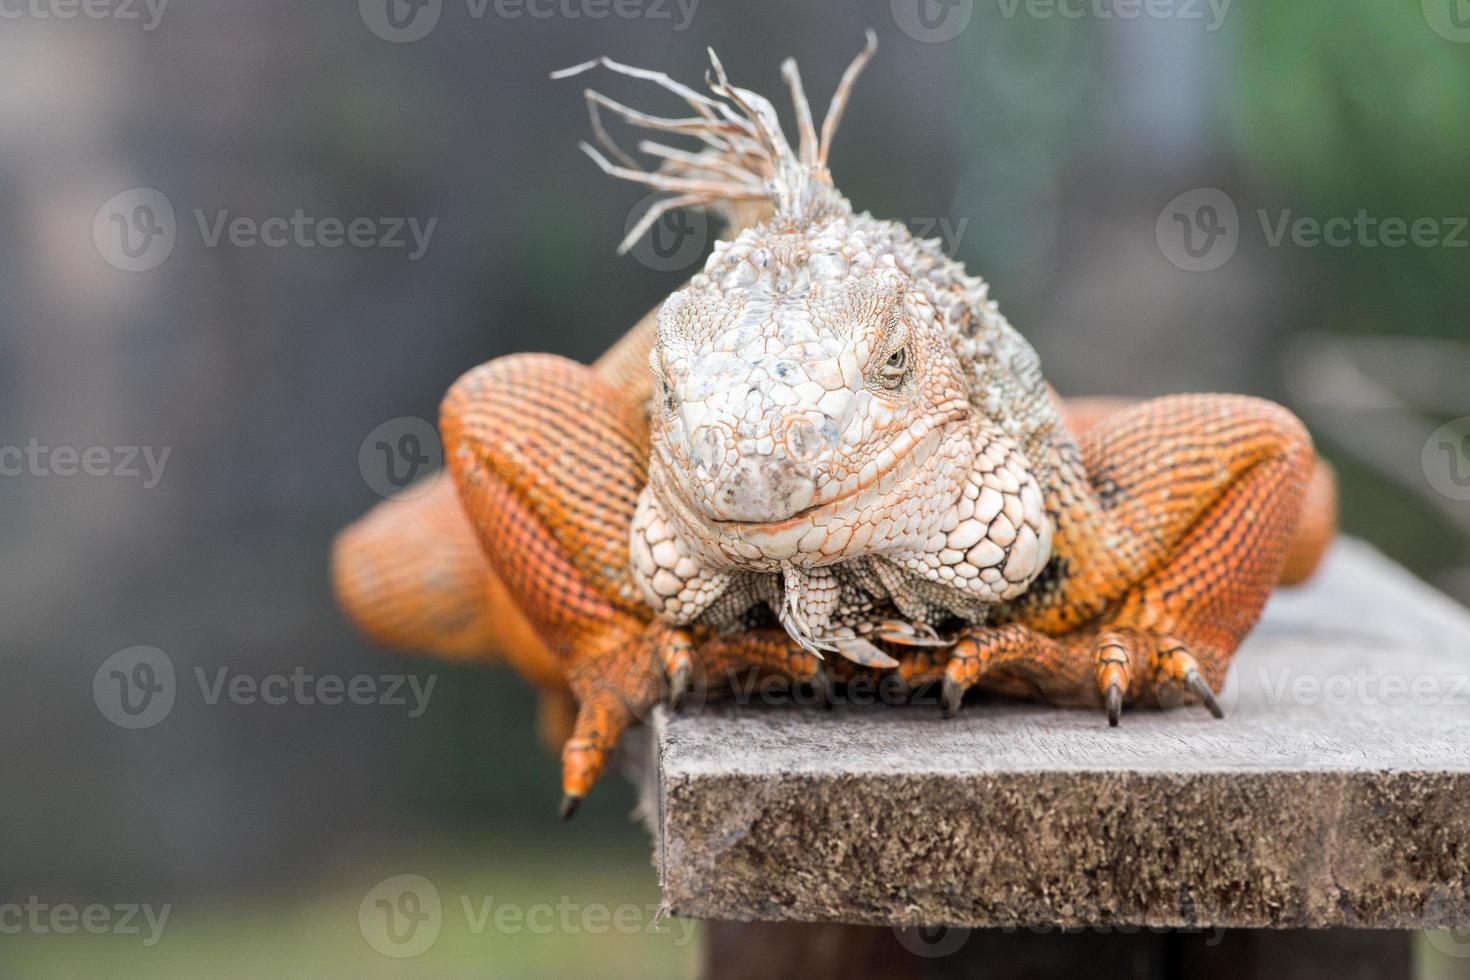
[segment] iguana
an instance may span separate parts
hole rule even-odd
[[[910,685],[939,681],[947,715],[973,686],[1062,705],[1102,706],[1115,726],[1125,703],[1164,706],[1194,699],[1220,717],[1213,691],[1275,584],[1308,577],[1335,530],[1335,481],[1300,422],[1282,406],[1240,395],[1180,395],[1138,403],[1061,400],[1043,379],[1036,353],[999,312],[983,281],[901,225],[856,212],[833,185],[826,160],[853,84],[876,46],[871,31],[817,131],[794,61],[783,64],[800,136],[791,148],[769,101],[731,83],[713,52],[709,94],[605,58],[558,73],[559,78],[600,67],[654,83],[684,99],[694,115],[678,119],[646,115],[589,90],[586,101],[601,149],[583,146],[603,170],[670,193],[624,240],[625,249],[671,206],[722,209],[735,227],[699,272],[590,368],[553,355],[509,355],[473,369],[450,388],[440,414],[449,477],[422,495],[385,502],[337,539],[332,568],[339,601],[365,633],[384,644],[476,659],[498,651],[543,691],[543,733],[563,736],[563,815],[570,815],[598,777],[623,730],[662,699],[677,703],[694,676],[713,686],[749,667],[825,685],[866,672],[894,671]],[[646,172],[607,135],[600,110],[642,127],[698,139],[698,153],[644,142],[661,167]]]

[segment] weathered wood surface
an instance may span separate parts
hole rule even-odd
[[[1118,730],[1097,713],[991,699],[970,700],[959,718],[945,721],[936,705],[842,705],[830,712],[792,705],[720,704],[654,719],[643,786],[666,901],[676,914],[712,919],[1008,927],[1151,926],[1436,928],[1470,925],[1470,614],[1359,542],[1341,541],[1312,585],[1277,596],[1233,668],[1222,722],[1197,709],[1127,712]]]

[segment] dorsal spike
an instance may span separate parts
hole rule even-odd
[[[764,201],[771,205],[773,221],[798,228],[850,210],[849,203],[833,186],[827,164],[832,141],[857,77],[876,51],[876,34],[868,29],[865,46],[844,73],[828,109],[819,137],[796,63],[789,58],[781,67],[797,118],[798,148],[793,150],[782,129],[775,107],[763,95],[732,84],[720,59],[711,48],[706,83],[713,97],[703,95],[661,73],[636,68],[602,57],[553,73],[552,78],[568,78],[599,67],[655,84],[680,97],[696,114],[685,118],[662,117],[640,112],[589,89],[586,96],[594,138],[607,155],[584,143],[583,149],[605,172],[673,195],[654,204],[621,247],[624,252],[660,215],[679,206],[725,209],[741,202]],[[631,126],[690,137],[704,145],[695,152],[644,141],[638,149],[660,159],[656,170],[646,169],[618,146],[602,123],[599,109],[615,114]]]

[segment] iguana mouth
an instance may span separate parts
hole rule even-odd
[[[702,508],[698,508],[705,523],[713,529],[745,534],[755,531],[776,534],[808,522],[825,511],[835,510],[888,480],[902,479],[929,460],[942,441],[939,436],[949,425],[968,419],[971,413],[969,405],[957,404],[927,418],[928,424],[918,423],[905,432],[911,440],[909,448],[890,464],[853,488],[828,499],[818,501],[784,518],[773,521],[751,521],[710,517]]]

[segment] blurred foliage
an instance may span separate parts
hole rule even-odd
[[[331,980],[407,977],[578,980],[588,977],[688,978],[697,973],[698,929],[692,922],[655,918],[658,890],[640,859],[610,854],[586,838],[548,860],[546,854],[522,848],[477,849],[462,839],[443,849],[408,844],[392,863],[378,859],[354,869],[340,890],[226,899],[172,908],[156,945],[144,946],[139,935],[37,934],[7,935],[0,945],[0,976],[37,980],[106,977],[116,980],[192,980],[198,978],[310,977]],[[442,902],[442,929],[430,949],[414,958],[392,959],[370,947],[358,925],[359,903],[376,881],[407,871],[429,878]],[[551,907],[555,922],[574,922],[573,929],[544,932],[548,912],[504,918],[497,929],[495,912],[506,905],[526,914],[537,905]],[[582,915],[627,907],[621,928]]]
[[[1470,214],[1470,52],[1427,29],[1419,0],[1338,0],[1327,10],[1313,2],[1238,5],[1228,100],[1239,159],[1246,160],[1277,208],[1290,207],[1319,219],[1365,211],[1374,217],[1439,218]],[[1312,253],[1328,277],[1314,292],[1310,306],[1321,319],[1303,327],[1364,333],[1421,334],[1470,339],[1470,248],[1390,248],[1380,247],[1318,248]]]

